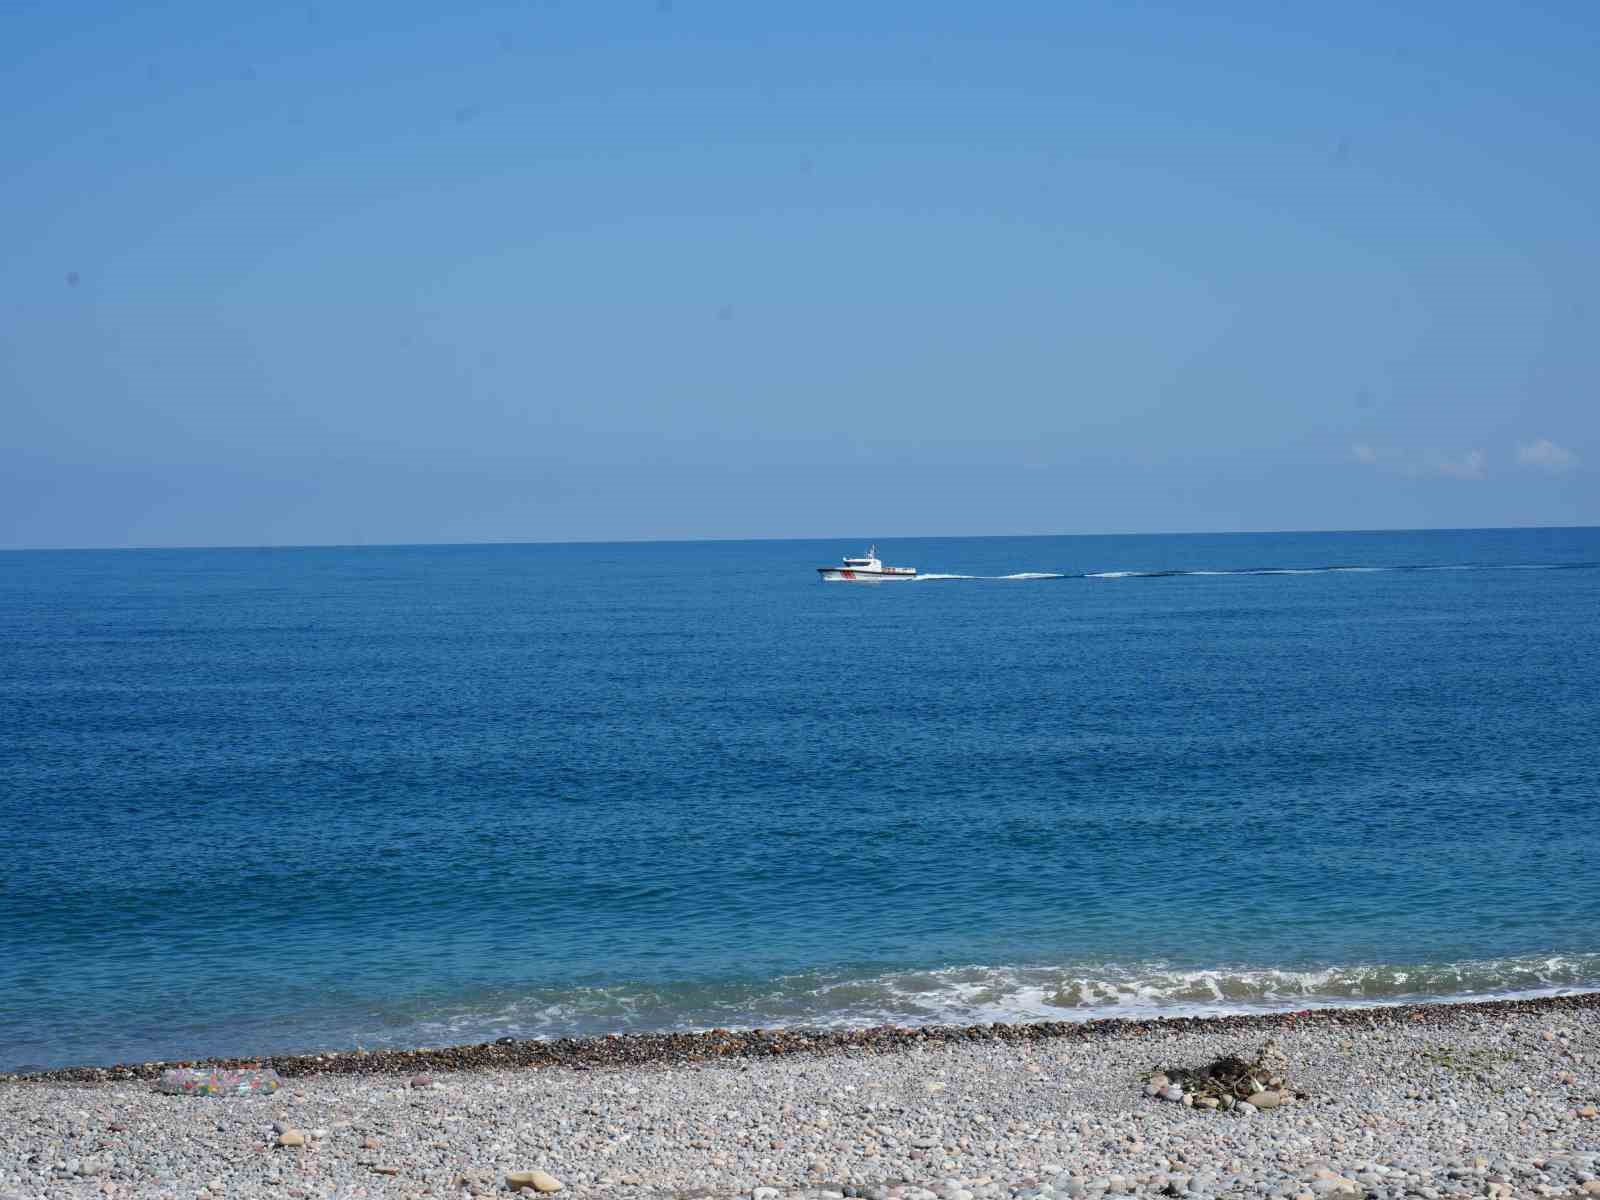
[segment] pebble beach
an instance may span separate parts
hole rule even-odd
[[[152,1084],[166,1063],[74,1069],[0,1079],[0,1197],[443,1196],[509,1194],[518,1190],[580,1196],[841,1200],[1075,1200],[1120,1195],[1253,1198],[1600,1196],[1600,994],[1530,1000],[1202,1019],[817,1032],[720,1031],[269,1059],[284,1085],[267,1096],[167,1096]],[[1281,1057],[1284,1103],[1213,1110],[1165,1099],[1151,1077],[1233,1055],[1252,1058],[1269,1039]]]

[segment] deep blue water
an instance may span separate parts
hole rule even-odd
[[[862,545],[790,542],[11,553],[0,562],[0,1068],[644,1028],[1053,1017],[1361,1002],[1600,986],[1600,529],[1518,531],[912,540],[881,544],[884,560],[948,575],[1066,574],[1068,578],[935,580],[870,587],[817,583],[814,568]]]

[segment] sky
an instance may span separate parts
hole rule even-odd
[[[1584,3],[1050,3],[416,2],[256,5],[11,1],[0,27],[0,548],[1090,533],[1600,524],[1600,6]]]

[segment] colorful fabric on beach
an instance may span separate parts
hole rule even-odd
[[[157,1086],[158,1090],[171,1094],[200,1095],[233,1095],[264,1094],[276,1091],[281,1085],[281,1080],[275,1071],[268,1069],[225,1070],[221,1069],[171,1069],[164,1072]]]

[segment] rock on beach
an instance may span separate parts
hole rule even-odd
[[[558,1192],[563,1188],[562,1182],[553,1176],[542,1170],[513,1171],[507,1175],[508,1185],[514,1190],[527,1189],[546,1194]]]
[[[1265,1109],[1277,1107],[1284,1102],[1285,1097],[1282,1092],[1274,1090],[1266,1090],[1247,1096],[1243,1102],[1257,1109]]]

